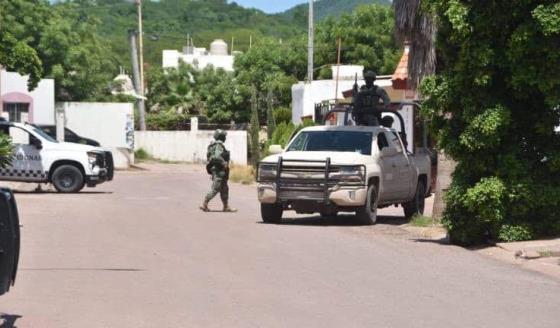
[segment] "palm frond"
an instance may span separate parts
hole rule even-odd
[[[1,133],[0,134],[0,168],[4,168],[10,165],[11,165],[13,157],[13,145],[11,139],[8,135]]]

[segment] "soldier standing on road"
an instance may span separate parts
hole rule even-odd
[[[216,130],[214,134],[214,139],[208,147],[207,154],[207,171],[212,177],[212,182],[211,191],[206,196],[203,203],[200,207],[202,211],[207,212],[211,209],[208,208],[208,204],[219,192],[223,205],[223,212],[236,212],[236,209],[229,207],[228,201],[229,195],[228,178],[229,180],[229,171],[230,153],[225,147],[224,143],[226,139],[227,133],[221,130]]]

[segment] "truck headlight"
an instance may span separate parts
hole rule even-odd
[[[97,164],[98,154],[94,152],[89,152],[87,153],[88,157],[88,160],[89,164],[94,165],[96,165]]]
[[[364,183],[365,181],[365,166],[341,166],[337,173],[331,173],[330,178],[341,182],[345,182]]]
[[[258,171],[257,182],[274,182],[276,178],[277,174],[277,166],[278,165],[274,164],[261,163],[260,165],[259,163]]]

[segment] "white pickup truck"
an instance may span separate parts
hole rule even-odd
[[[57,191],[65,193],[79,192],[84,186],[93,187],[106,181],[113,180],[113,166],[104,150],[98,147],[89,146],[80,144],[58,142],[40,129],[30,124],[14,123],[0,120],[0,133],[10,136],[14,147],[14,153],[9,166],[4,168],[0,168],[0,180],[37,183],[52,183]]]
[[[284,210],[294,210],[298,213],[319,213],[323,216],[335,215],[339,212],[355,212],[359,221],[364,224],[372,224],[376,222],[378,208],[402,204],[407,218],[423,213],[425,200],[430,194],[429,185],[431,178],[431,162],[428,154],[419,151],[415,154],[407,152],[397,130],[376,126],[317,126],[303,129],[294,137],[285,150],[267,157],[259,163],[257,174],[258,194],[263,222],[268,223],[280,223]]]

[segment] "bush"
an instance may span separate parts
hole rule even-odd
[[[246,166],[232,165],[230,169],[230,181],[238,183],[245,184],[245,185],[254,183],[256,180],[255,175],[255,171],[252,166]]]
[[[560,217],[560,134],[554,132],[560,120],[560,79],[550,71],[557,72],[559,59],[557,50],[560,39],[552,14],[559,7],[550,1],[527,2],[523,0],[474,2],[465,0],[426,0],[422,6],[435,17],[438,33],[436,45],[438,62],[437,73],[424,79],[419,90],[423,97],[422,113],[438,143],[438,148],[458,163],[448,195],[444,220],[453,241],[462,244],[472,244],[500,240],[521,240],[559,233]],[[531,90],[529,97],[523,90]]]
[[[148,130],[184,130],[187,124],[190,123],[190,116],[187,114],[179,114],[171,110],[152,113],[146,113],[146,125]]]
[[[151,159],[152,157],[147,151],[142,148],[140,148],[134,152],[135,156],[135,159],[140,161],[145,160]]]
[[[499,240],[509,242],[518,241],[522,241],[529,240],[533,239],[533,234],[527,226],[523,225],[510,225],[506,224],[506,225],[501,226],[499,233]]]
[[[291,109],[284,107],[282,107],[275,110],[273,116],[274,114],[275,121],[277,125],[281,123],[285,123],[287,124],[291,122],[292,120],[292,113]]]

